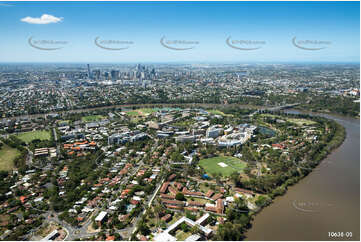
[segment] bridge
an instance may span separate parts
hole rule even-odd
[[[251,117],[256,114],[260,113],[264,111],[269,111],[273,112],[278,111],[285,109],[294,107],[300,104],[301,103],[294,103],[292,104],[287,104],[280,106],[259,109],[250,114],[249,117]]]

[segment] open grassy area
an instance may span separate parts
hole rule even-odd
[[[228,156],[218,156],[220,157],[216,157],[205,159],[199,160],[199,164],[207,173],[211,175],[215,173],[220,173],[225,177],[230,176],[234,171],[241,172],[242,172],[245,167],[246,167],[246,163],[237,158]],[[219,165],[219,163],[223,163],[227,165],[226,167],[223,167]]]
[[[178,232],[177,230],[176,236],[175,236],[178,242],[179,241],[183,241],[187,238],[192,235],[190,232],[185,232],[181,230],[179,230]]]
[[[182,216],[177,213],[175,213],[172,218],[172,220],[168,222],[168,225],[171,225],[180,219]]]
[[[46,130],[35,130],[37,131],[33,131],[22,133],[17,135],[18,138],[26,143],[30,143],[31,141],[36,139],[45,140],[50,140],[51,138],[50,132]]]
[[[209,110],[206,110],[208,113],[216,115],[227,116],[234,116],[231,114],[226,114],[223,112],[219,110],[213,109]]]
[[[156,109],[150,108],[142,108],[140,109],[125,111],[126,114],[130,116],[145,116],[150,114],[156,112]]]
[[[130,111],[125,111],[126,114],[130,116],[139,116],[140,115],[138,111],[137,110],[134,110]]]
[[[90,116],[86,116],[82,117],[82,121],[85,122],[89,122],[98,121],[106,117],[102,116],[103,115],[88,115]]]
[[[299,118],[287,118],[286,120],[289,122],[299,125],[312,125],[317,123],[311,120]],[[277,115],[269,114],[262,114],[261,116],[265,117],[269,117],[274,118],[285,119],[282,117]]]
[[[58,126],[67,125],[69,125],[70,121],[71,120],[63,120],[58,122]]]
[[[186,197],[187,202],[192,201],[199,202],[205,204],[210,202],[209,200],[195,197],[190,198],[192,197]]]
[[[183,121],[179,121],[172,124],[175,126],[184,127],[188,127],[194,124],[196,122],[193,120],[185,120]]]
[[[202,183],[199,185],[199,189],[204,193],[207,193],[210,189],[210,188],[209,184],[207,187],[205,184],[206,183]]]
[[[0,170],[3,170],[8,171],[13,169],[14,167],[14,160],[19,154],[20,156],[20,151],[5,144],[3,144],[3,145],[0,149]]]
[[[40,228],[39,229],[35,234],[41,237],[44,237],[54,230],[59,228],[59,226],[53,222],[48,223],[50,224],[44,224],[46,225]]]
[[[259,116],[264,117],[279,118],[280,118],[282,117],[273,114],[265,113],[266,114],[262,114]]]
[[[298,125],[312,125],[316,124],[316,122],[311,120],[305,119],[289,118],[288,117],[287,121],[294,123]]]
[[[143,114],[150,114],[156,112],[156,110],[152,108],[141,108],[143,109],[139,109],[139,113],[140,112]]]
[[[8,223],[9,220],[10,222],[10,215],[8,214],[1,214],[0,217],[0,225],[2,225]]]

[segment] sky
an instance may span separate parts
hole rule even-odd
[[[172,62],[238,62],[242,63],[269,62],[360,62],[360,2],[354,2],[25,2],[0,2],[0,62],[83,62],[87,63]]]

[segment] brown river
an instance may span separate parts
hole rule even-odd
[[[346,129],[346,138],[342,145],[321,162],[319,166],[306,177],[294,186],[290,187],[284,196],[277,197],[271,205],[265,208],[258,214],[255,217],[252,228],[246,234],[248,240],[360,240],[360,120],[344,117],[320,114],[315,114],[332,119],[343,125]],[[299,111],[291,110],[289,112],[296,113]]]

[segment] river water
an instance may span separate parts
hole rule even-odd
[[[271,205],[265,208],[258,214],[255,217],[252,228],[246,234],[248,240],[356,240],[360,240],[360,120],[344,117],[319,114],[315,114],[335,120],[345,127],[347,134],[344,143],[321,162],[319,166],[297,184],[289,188],[285,196],[277,197]],[[290,110],[289,113],[298,113],[294,110]],[[330,236],[329,232],[336,232]]]

